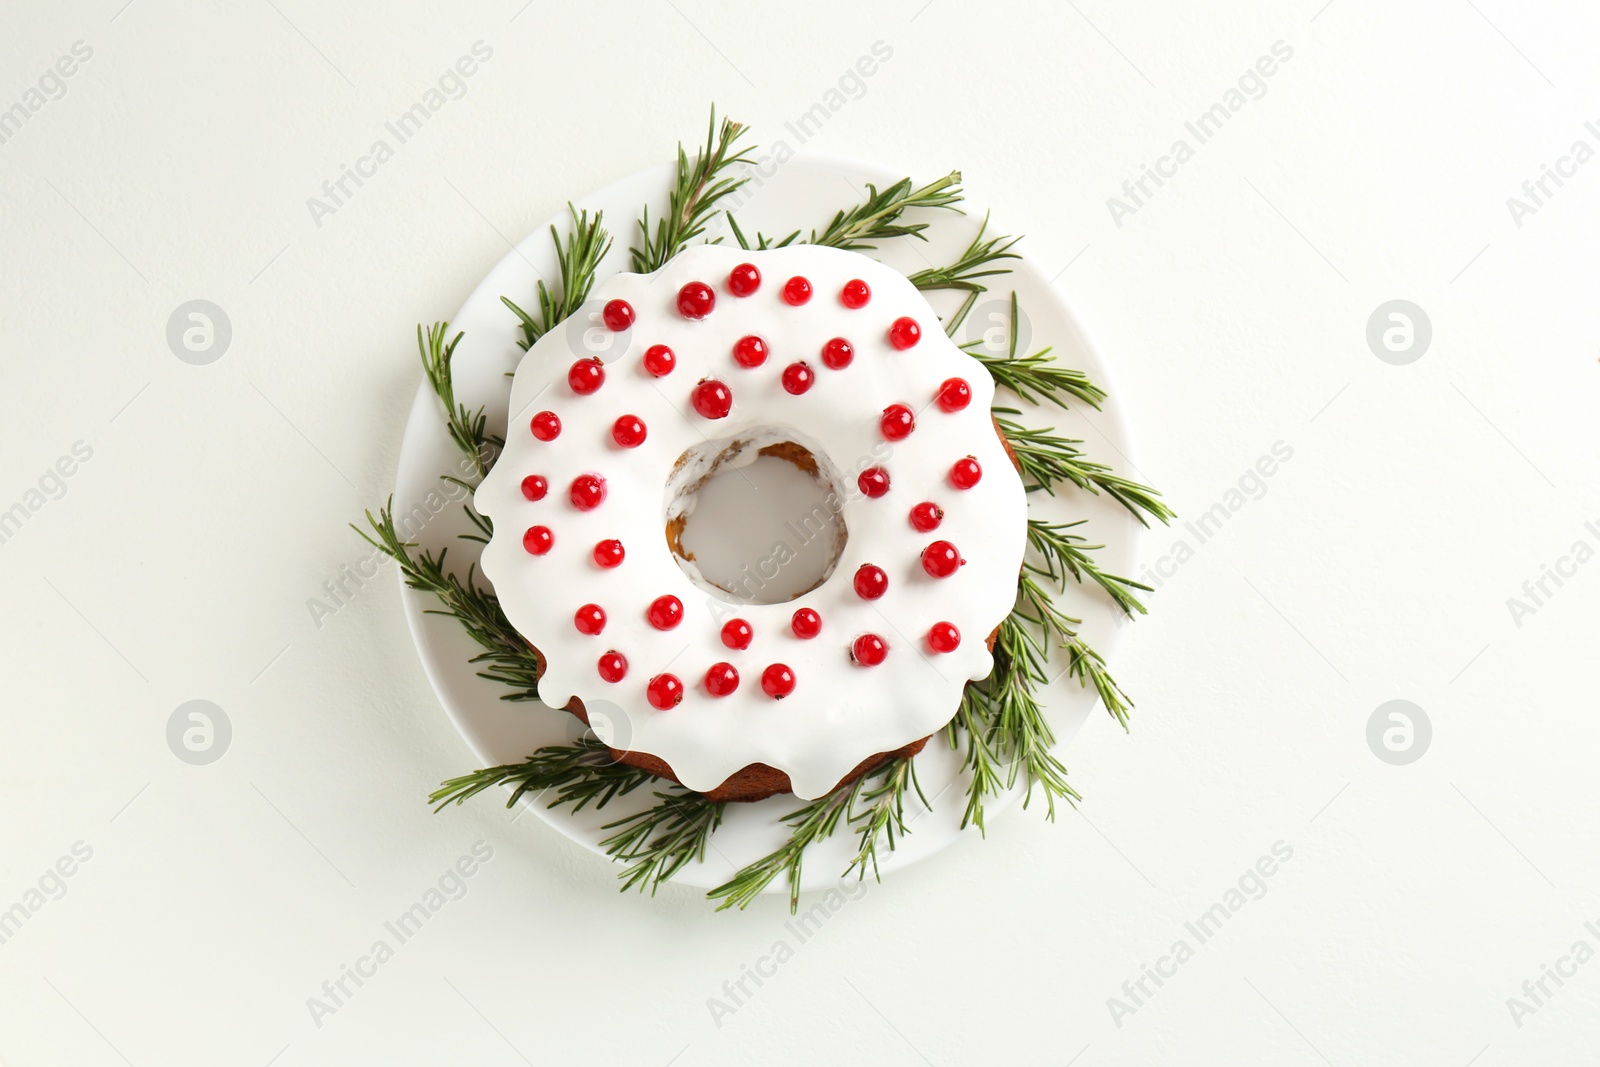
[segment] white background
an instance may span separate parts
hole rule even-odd
[[[0,107],[9,107],[80,39],[94,54],[0,151],[0,511],[19,501],[78,440],[94,454],[1,549],[0,909],[11,906],[81,840],[94,854],[0,951],[0,1064],[671,1063],[1506,1064],[1589,1062],[1600,1035],[1600,961],[1585,965],[1519,1026],[1506,1002],[1600,923],[1593,649],[1600,566],[1583,566],[1518,626],[1506,603],[1600,523],[1595,437],[1600,162],[1587,164],[1519,227],[1505,202],[1600,120],[1593,13],[1488,0],[1121,5],[1102,2],[730,4],[705,0],[366,4],[9,3],[0,19]],[[881,39],[894,55],[805,147],[865,157],[924,178],[956,166],[1080,306],[1113,363],[1140,442],[1141,470],[1189,520],[1207,511],[1279,440],[1294,456],[1158,589],[1115,664],[1138,703],[1131,736],[1098,716],[1064,754],[1087,803],[1052,825],[1025,811],[850,902],[719,1027],[706,1005],[788,934],[780,900],[720,915],[689,889],[619,897],[609,868],[532,818],[516,823],[491,799],[433,817],[421,794],[468,758],[417,667],[390,572],[318,628],[306,601],[362,552],[345,525],[389,492],[401,427],[417,382],[413,324],[449,316],[488,267],[565,200],[668,156],[679,138],[698,139],[711,100],[772,142]],[[337,1013],[315,1026],[305,1002],[480,839],[495,858]],[[479,39],[494,57],[350,202],[316,226],[305,203]],[[1294,56],[1145,206],[1116,225],[1106,204],[1280,39]],[[1107,1005],[1280,840],[1294,855],[1166,984],[1118,1021]],[[234,324],[231,348],[209,367],[180,363],[164,340],[172,309],[195,297],[221,304]],[[166,747],[167,717],[191,698],[223,706],[235,735],[220,763],[189,767]],[[1381,363],[1364,340],[1369,314],[1396,297],[1426,309],[1433,345],[1408,366]],[[1434,739],[1420,761],[1391,767],[1367,748],[1367,719],[1391,698],[1424,708]],[[1180,524],[1146,541],[1151,562],[1196,539]]]

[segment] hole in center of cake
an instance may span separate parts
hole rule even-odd
[[[832,575],[849,536],[841,513],[844,480],[822,453],[792,429],[774,428],[694,446],[678,458],[666,489],[666,539],[676,561],[695,585],[721,600],[737,604],[786,603],[820,585]]]

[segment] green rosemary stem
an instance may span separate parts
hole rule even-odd
[[[858,871],[858,877],[865,878],[867,864],[871,865],[875,880],[881,881],[878,865],[878,848],[881,841],[891,852],[895,849],[897,839],[910,832],[903,807],[907,789],[916,793],[925,810],[932,808],[917,781],[913,757],[904,756],[892,759],[864,776],[872,780],[859,794],[863,810],[849,814],[848,820],[856,830],[858,837],[858,851],[843,874],[847,875],[853,870]]]
[[[1031,562],[1024,564],[1036,573],[1063,584],[1068,575],[1081,583],[1087,579],[1100,587],[1126,615],[1145,614],[1147,609],[1131,590],[1151,592],[1151,586],[1106,572],[1087,554],[1105,547],[1099,544],[1088,544],[1085,539],[1071,532],[1087,520],[1068,523],[1051,523],[1037,518],[1028,521],[1028,542],[1045,561],[1042,566]]]
[[[576,812],[591,804],[597,809],[647,783],[660,781],[655,776],[638,768],[615,762],[607,746],[594,737],[584,737],[572,745],[542,747],[522,763],[486,768],[446,781],[428,797],[437,812],[452,803],[459,805],[479,793],[498,785],[515,785],[506,803],[507,808],[513,807],[526,793],[541,794],[555,789],[557,795],[546,805],[551,808],[568,805]]]
[[[952,750],[958,749],[964,741],[966,748],[962,766],[972,774],[968,784],[967,803],[960,825],[962,829],[974,824],[985,837],[984,802],[986,797],[997,795],[1005,786],[1006,775],[1001,766],[1004,760],[1004,739],[998,737],[992,707],[985,693],[977,684],[966,686],[956,715],[946,729],[947,742]]]
[[[866,184],[867,197],[861,204],[839,211],[821,232],[813,230],[808,243],[858,251],[875,248],[878,242],[902,236],[912,236],[925,240],[923,232],[928,226],[926,222],[910,223],[902,221],[905,211],[916,208],[953,208],[962,200],[960,171],[953,171],[942,178],[915,189],[909,176],[880,191],[874,184]]]
[[[996,419],[1020,465],[1024,476],[1032,479],[1036,486],[1053,495],[1056,483],[1069,482],[1095,495],[1103,492],[1121,504],[1144,525],[1149,526],[1146,516],[1151,516],[1167,524],[1175,515],[1155,490],[1113,474],[1108,466],[1087,459],[1079,448],[1081,440],[1056,436],[1053,428],[1031,429],[1013,420],[998,416],[1021,414],[1015,409],[995,408]]]
[[[1055,607],[1050,593],[1038,583],[1032,574],[1025,571],[1019,581],[1019,606],[1010,618],[1029,623],[1036,627],[1046,641],[1057,641],[1068,657],[1067,675],[1076,679],[1084,686],[1092,686],[1107,710],[1124,729],[1128,730],[1128,713],[1134,705],[1110,674],[1101,655],[1083,641],[1078,632],[1081,620],[1068,616]]]
[[[610,249],[612,241],[603,225],[603,212],[597,211],[591,220],[587,210],[579,213],[569,201],[568,206],[571,228],[564,242],[553,224],[550,228],[550,236],[558,258],[559,287],[555,290],[548,288],[542,279],[537,282],[535,292],[536,308],[534,313],[527,312],[507,297],[500,299],[518,317],[522,335],[518,346],[526,351],[544,335],[575,312],[585,301],[594,283],[598,265]]]
[[[1034,785],[1039,785],[1047,805],[1047,818],[1054,819],[1057,798],[1073,803],[1082,798],[1067,782],[1067,771],[1051,751],[1055,737],[1034,692],[1049,681],[1045,671],[1045,647],[1014,615],[1001,624],[995,647],[996,669],[984,688],[993,708],[995,733],[1004,738],[1011,763],[1007,784],[1012,786],[1019,771],[1026,777],[1024,808],[1031,802]]]
[[[732,878],[707,893],[709,899],[721,901],[716,910],[721,911],[731,907],[746,908],[779,876],[785,876],[790,890],[790,912],[797,911],[804,852],[811,845],[830,836],[844,819],[863,788],[865,775],[791,812],[783,820],[791,829],[791,836],[782,846],[738,871]]]
[[[409,587],[434,594],[442,606],[428,613],[450,616],[458,620],[471,638],[484,650],[469,662],[482,665],[478,675],[509,687],[502,699],[518,701],[537,700],[538,665],[532,649],[505,617],[494,594],[476,583],[475,567],[469,567],[464,581],[446,570],[447,551],[411,553],[417,544],[404,540],[395,528],[392,497],[376,516],[367,511],[368,531],[351,525],[366,542],[396,561]]]
[[[1007,352],[1003,355],[994,355],[983,350],[985,345],[982,339],[966,342],[960,347],[984,364],[998,385],[1008,388],[1024,401],[1037,404],[1047,401],[1065,408],[1070,397],[1098,409],[1107,394],[1081,371],[1058,364],[1051,356],[1052,349],[1048,347],[1030,355],[1019,354],[1019,328],[1021,313],[1018,295],[1013,291],[1010,298]],[[959,321],[947,331],[953,336]],[[959,319],[966,318],[964,310]],[[976,297],[969,295],[969,303]]]
[[[452,440],[473,464],[476,475],[480,477],[487,472],[492,457],[503,441],[487,433],[487,420],[484,407],[472,413],[455,399],[451,363],[457,345],[465,334],[459,332],[447,342],[448,322],[438,322],[426,330],[419,324],[417,331],[419,353],[428,383],[444,408],[447,430]]]
[[[1010,267],[993,266],[1002,260],[1022,258],[1011,250],[1021,237],[1012,236],[985,237],[989,220],[986,214],[978,233],[963,252],[951,263],[945,266],[928,268],[911,274],[909,278],[917,288],[926,291],[948,289],[964,291],[973,294],[987,291],[978,279],[1010,273]]]
[[[706,224],[716,213],[719,202],[744,184],[746,180],[722,176],[730,167],[751,162],[750,145],[734,153],[734,146],[748,130],[743,124],[724,119],[719,129],[713,107],[705,146],[697,152],[692,165],[680,143],[678,152],[677,175],[666,214],[658,220],[652,232],[648,206],[643,210],[639,222],[641,246],[630,250],[633,270],[638,273],[649,273],[658,269],[704,232]]]
[[[725,804],[711,801],[696,792],[658,792],[654,794],[658,802],[655,806],[605,825],[604,829],[618,831],[600,843],[609,857],[628,864],[619,875],[623,882],[622,891],[637,887],[642,893],[647,887],[651,894],[691,861],[703,861],[710,838],[722,820]]]

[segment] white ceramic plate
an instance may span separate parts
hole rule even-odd
[[[446,711],[473,753],[459,765],[438,768],[440,780],[484,766],[519,762],[541,746],[572,742],[583,728],[569,715],[537,704],[502,701],[503,688],[478,677],[468,659],[477,651],[455,620],[424,612],[435,605],[432,596],[402,589],[405,609],[424,667]],[[1085,371],[1113,396],[1101,412],[1049,408],[1027,412],[1025,422],[1055,427],[1086,441],[1089,453],[1131,475],[1133,451],[1128,423],[1118,404],[1109,368],[1091,341],[1082,320],[1037,265],[1024,257],[981,298],[957,340],[985,336],[1002,352],[1010,289],[1015,286],[1024,311],[1023,343],[1030,352],[1048,344],[1062,363]],[[511,372],[521,357],[516,318],[501,302],[502,295],[529,309],[536,279],[559,277],[548,226],[540,226],[489,272],[451,322],[451,333],[465,331],[454,359],[457,398],[471,408],[486,407],[492,432],[504,433]],[[859,199],[864,183],[890,184],[903,175],[844,158],[800,155],[782,164],[768,161],[751,170],[753,180],[735,197],[741,230],[778,235],[824,225],[836,210]],[[880,859],[880,870],[888,872],[938,852],[976,830],[958,830],[966,799],[959,759],[937,735],[916,760],[917,776],[933,808],[909,805],[913,831]],[[779,818],[799,803],[784,795],[754,804],[731,804],[704,863],[690,865],[675,876],[674,884],[709,889],[785,840]],[[439,487],[438,475],[455,469],[460,456],[446,434],[437,400],[424,382],[414,403],[402,445],[395,495],[396,516],[409,513]],[[1054,499],[1033,493],[1031,515],[1061,520],[1087,518],[1083,533],[1106,546],[1098,556],[1112,573],[1136,574],[1141,527],[1113,501],[1073,490]],[[601,278],[627,268],[628,246],[637,242],[639,209],[648,202],[655,217],[666,201],[675,169],[665,164],[630,176],[576,203],[578,208],[603,212],[616,241],[600,268]],[[982,209],[968,202],[966,216],[946,211],[920,213],[931,225],[926,243],[902,238],[871,254],[905,273],[950,261],[977,231]],[[553,810],[526,800],[531,810],[567,836],[602,856],[603,824],[637,808],[630,801],[649,802],[643,790],[598,812]],[[1084,620],[1084,637],[1108,658],[1121,635],[1115,613],[1101,595],[1073,587],[1058,602],[1065,611]],[[1062,746],[1072,738],[1098,704],[1094,693],[1060,677],[1040,695]],[[476,557],[477,544],[458,537],[470,527],[454,504],[430,520],[415,539],[426,549],[447,547],[458,574]],[[843,832],[807,852],[802,885],[807,890],[835,884],[856,851],[855,834]],[[959,304],[952,294],[933,294],[936,309],[947,316]],[[1016,800],[1017,792],[985,804],[990,820]],[[565,235],[565,212],[551,222]],[[768,891],[787,891],[780,878]]]

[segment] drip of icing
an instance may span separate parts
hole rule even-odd
[[[757,252],[702,246],[685,251],[652,275],[620,274],[594,287],[593,300],[624,300],[635,315],[604,356],[604,387],[584,395],[571,389],[566,370],[591,354],[576,348],[571,331],[550,331],[525,354],[514,377],[506,448],[476,493],[475,506],[496,525],[481,564],[511,622],[546,659],[540,699],[558,708],[575,696],[605,711],[592,719],[605,743],[658,756],[690,789],[708,791],[748,764],[763,762],[786,772],[799,798],[820,797],[870,754],[897,749],[942,727],[953,716],[966,683],[987,676],[993,661],[983,639],[1010,612],[1026,539],[1026,493],[989,419],[994,385],[981,365],[946,338],[930,305],[903,276],[858,253],[807,246]],[[831,574],[814,589],[786,603],[746,604],[710,587],[669,549],[666,526],[692,508],[692,489],[735,442],[740,452],[723,463],[751,462],[764,444],[800,443],[814,454],[846,533]],[[530,500],[521,486],[533,474],[564,488],[587,474],[604,479],[605,498],[590,510],[578,510],[565,491]],[[712,419],[695,411],[694,390],[707,377],[725,383],[733,398],[727,415]],[[959,544],[966,563],[948,578],[931,577],[922,555],[937,539]],[[883,410],[897,402],[912,407],[917,429],[902,440],[884,440]],[[865,563],[884,569],[888,592],[873,601],[857,596],[852,578]],[[680,292],[697,282],[714,291],[712,307],[701,319],[680,313]],[[761,336],[771,353],[759,366],[740,366],[731,353],[744,336]],[[665,595],[682,601],[681,620],[665,631],[651,625],[649,607]],[[573,626],[574,612],[591,603],[606,612],[604,637],[585,635]],[[767,281],[736,299],[727,285],[731,270],[748,262]],[[942,623],[972,637],[947,652],[931,653],[925,635]],[[618,445],[612,429],[623,415],[643,421],[649,436],[634,448]],[[951,377],[970,384],[970,402],[951,412],[933,401]],[[862,635],[879,637],[888,650],[880,663],[863,667],[851,655]],[[743,682],[717,697],[704,687],[708,670],[731,665]],[[783,370],[800,360],[812,364],[814,380],[802,394],[784,388]],[[817,611],[825,626],[814,639],[795,637],[791,619],[802,607]],[[975,458],[983,477],[968,489],[954,489],[949,479],[954,463]],[[907,515],[925,501],[944,510],[936,533],[919,531]],[[529,419],[543,409],[558,415],[562,431],[547,441],[533,435]],[[754,636],[743,650],[723,642],[723,627],[734,618],[747,620]],[[860,474],[875,467],[890,475],[887,492],[870,498],[857,486]],[[774,700],[761,680],[778,664],[792,677],[793,690]],[[628,546],[622,563],[602,568],[593,549],[610,538]],[[645,354],[663,344],[677,356],[670,375],[652,373]],[[855,309],[835,298],[854,280],[870,286],[870,301]],[[554,534],[541,556],[525,550],[522,535],[536,525]],[[609,681],[596,662],[601,651],[625,658],[626,675]],[[805,278],[819,297],[796,305],[785,294],[790,278]],[[751,563],[757,579],[797,547],[795,542]],[[848,363],[823,356],[836,337],[854,349]],[[904,318],[921,327],[915,346],[897,348],[905,339]],[[795,514],[789,529],[805,537],[808,515]]]

